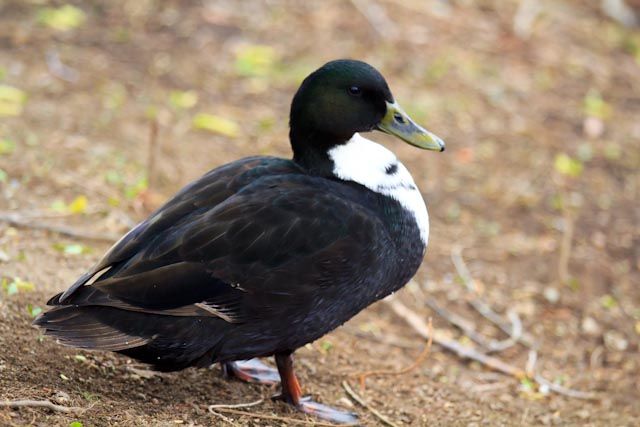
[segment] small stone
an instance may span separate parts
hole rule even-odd
[[[64,404],[69,402],[70,398],[69,394],[63,391],[57,391],[52,398],[53,401],[59,404]]]
[[[582,319],[581,327],[584,333],[591,336],[599,336],[602,332],[602,331],[596,320],[591,317],[587,316]]]
[[[543,292],[543,294],[546,300],[551,303],[554,304],[558,302],[560,297],[560,294],[557,288],[553,287],[546,287]]]
[[[590,138],[595,139],[601,137],[605,129],[604,123],[601,119],[594,117],[587,117],[583,123],[583,130],[584,134]]]
[[[588,419],[591,415],[589,411],[587,409],[583,409],[578,411],[577,410],[576,414],[578,417],[584,420]]]
[[[346,397],[341,397],[341,398],[336,401],[338,402],[336,402],[338,406],[349,408],[353,408],[354,406],[353,402],[349,399]]]
[[[628,342],[622,333],[615,330],[609,330],[604,335],[604,341],[607,348],[611,350],[618,351],[623,351],[627,350],[628,346]]]

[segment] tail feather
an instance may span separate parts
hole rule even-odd
[[[166,371],[177,370],[196,364],[202,365],[204,355],[216,353],[212,350],[222,340],[221,327],[225,321],[215,318],[200,318],[168,316],[130,311],[112,307],[94,306],[58,306],[36,318],[34,324],[45,329],[45,334],[56,337],[61,344],[74,347],[105,350],[119,352],[154,366],[158,370]],[[207,362],[213,363],[214,359]]]

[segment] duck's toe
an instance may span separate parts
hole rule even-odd
[[[303,412],[324,420],[338,424],[345,425],[358,425],[358,418],[357,414],[347,411],[341,410],[313,401],[309,396],[302,398],[297,406],[297,408]]]
[[[268,385],[272,385],[280,383],[280,376],[277,370],[265,364],[258,359],[254,358],[249,360],[229,362],[221,363],[223,374],[227,379],[233,377],[246,382],[263,384]]]

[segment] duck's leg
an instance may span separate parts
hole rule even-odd
[[[273,385],[280,382],[280,376],[277,370],[263,363],[259,359],[255,358],[250,360],[227,362],[220,363],[224,378],[229,378],[234,377],[246,382]]]
[[[299,410],[303,412],[331,422],[342,424],[355,424],[358,420],[357,415],[353,413],[339,410],[313,401],[308,397],[303,397],[300,385],[295,375],[293,367],[293,352],[277,353],[275,358],[281,380],[282,389],[281,393],[273,398],[281,400],[294,406]]]

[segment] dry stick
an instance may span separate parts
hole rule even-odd
[[[148,152],[147,167],[147,189],[151,190],[155,188],[156,180],[156,163],[158,148],[158,143],[157,145],[159,127],[157,119],[154,117],[150,119],[149,140]]]
[[[73,413],[82,412],[84,408],[68,407],[55,404],[48,400],[39,401],[37,400],[15,400],[13,401],[0,401],[0,407],[10,407],[14,408],[23,407],[39,407],[48,409],[59,412],[68,413]]]
[[[214,409],[227,408],[242,408],[256,406],[264,402],[264,399],[259,399],[257,400],[252,402],[236,404],[214,404],[207,406],[210,411]]]
[[[426,299],[426,304],[440,316],[458,328],[473,341],[482,347],[488,352],[501,352],[516,344],[516,340],[510,337],[501,341],[486,338],[472,327],[470,321],[455,313],[453,313],[442,307],[434,300],[430,298]]]
[[[346,393],[354,400],[359,404],[368,410],[377,418],[384,424],[390,427],[398,427],[398,426],[370,405],[362,398],[354,392],[352,388],[349,385],[347,381],[343,381],[342,385]]]
[[[425,361],[430,352],[433,340],[433,329],[432,320],[430,317],[428,323],[429,337],[426,346],[414,361],[407,367],[397,370],[377,370],[367,371],[360,373],[351,374],[350,377],[358,377],[361,391],[365,390],[365,384],[366,378],[371,376],[392,375],[402,375],[410,372],[415,369]]]
[[[481,315],[499,328],[513,339],[530,348],[536,348],[537,344],[532,336],[521,331],[521,321],[515,312],[509,314],[511,324],[507,324],[490,306],[480,299],[476,298],[469,300],[469,304]],[[462,257],[462,248],[455,245],[451,252],[451,258],[458,274],[462,280],[467,290],[477,296],[478,292],[474,285],[473,279]],[[517,330],[520,326],[520,334],[516,335]]]
[[[388,16],[384,8],[380,5],[373,1],[355,0],[351,0],[351,2],[356,9],[365,17],[371,26],[378,34],[382,38],[387,40],[398,38],[398,29],[396,25]]]
[[[569,263],[571,255],[574,226],[574,222],[569,209],[565,208],[563,217],[564,221],[563,233],[561,241],[560,251],[558,265],[558,271],[560,283],[564,285],[568,283],[570,278],[569,267]]]
[[[455,341],[445,339],[437,336],[437,334],[433,333],[433,342],[456,354],[460,357],[475,360],[499,372],[519,378],[523,378],[527,376],[523,370],[510,365],[495,357],[484,354],[471,347],[465,346]],[[428,325],[420,316],[411,310],[395,298],[387,298],[383,300],[398,316],[402,318],[421,336],[425,339],[429,339],[430,337]]]
[[[29,211],[20,211],[0,212],[0,216],[15,216],[24,220],[45,219],[58,219],[71,217],[77,215],[77,213],[71,212],[56,212],[38,211],[33,210]],[[105,211],[102,209],[88,209],[82,213],[86,216],[101,214]]]
[[[495,357],[481,353],[472,348],[463,346],[457,342],[440,338],[433,334],[433,341],[437,344],[463,358],[474,360],[492,369],[519,379],[527,378],[527,373],[523,370],[513,366]],[[383,300],[394,312],[397,315],[407,322],[414,330],[417,333],[425,339],[429,339],[429,330],[428,326],[422,318],[395,298],[387,298]],[[538,384],[546,386],[549,390],[565,396],[583,399],[595,400],[600,398],[595,393],[579,391],[560,386],[547,380],[538,373],[533,378]]]
[[[221,419],[228,424],[235,426],[239,425],[235,423],[234,420],[228,417],[209,408],[209,413]]]
[[[300,424],[317,426],[328,427],[335,427],[336,425],[332,423],[327,423],[315,421],[310,421],[272,415],[254,413],[250,412],[244,411],[228,408],[218,408],[218,411],[228,413],[256,418],[288,422],[289,423],[296,423]],[[359,424],[342,424],[345,426],[355,426]],[[210,410],[211,413],[216,411]]]
[[[43,230],[59,234],[78,239],[100,241],[112,243],[118,240],[118,236],[108,233],[95,233],[77,230],[69,227],[38,222],[32,219],[26,219],[14,214],[0,214],[0,222],[4,222],[16,227]]]

